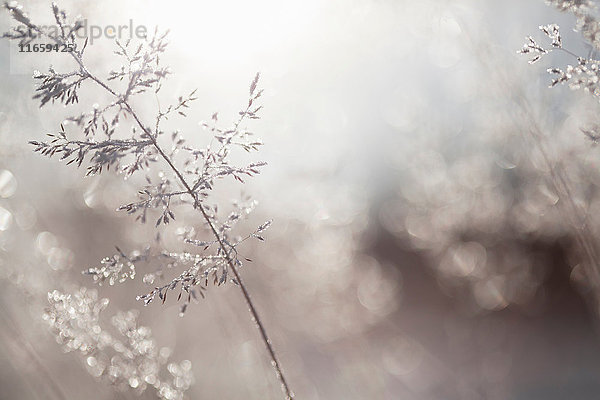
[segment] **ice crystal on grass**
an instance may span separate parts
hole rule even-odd
[[[107,282],[111,285],[124,282],[128,279],[134,279],[136,274],[135,263],[147,260],[148,256],[148,248],[144,253],[134,252],[129,255],[124,254],[118,247],[116,249],[118,253],[103,259],[100,267],[93,267],[83,271],[83,274],[92,276],[94,281],[100,285]]]
[[[519,53],[524,54],[528,54],[533,53],[534,57],[529,60],[530,65],[536,62],[543,56],[547,54],[554,49],[562,49],[562,39],[560,33],[559,26],[555,24],[549,24],[551,25],[540,26],[539,28],[551,41],[550,48],[548,49],[537,43],[533,37],[529,36],[527,38],[527,42],[523,46]]]
[[[587,56],[581,56],[564,47],[559,26],[555,24],[551,24],[538,27],[551,42],[547,45],[539,44],[533,37],[529,36],[519,53],[533,56],[528,63],[535,63],[545,55],[555,51],[560,51],[576,59],[576,64],[568,64],[563,67],[552,66],[546,71],[553,76],[550,87],[562,84],[568,85],[572,90],[582,90],[600,98],[600,60],[593,58],[594,51]],[[576,28],[595,50],[600,50],[600,23],[595,15],[597,10],[592,2],[584,0],[555,0],[546,2],[561,11],[573,13],[577,18]],[[584,131],[589,138],[596,135],[589,135],[589,130]]]
[[[164,399],[183,399],[184,393],[192,384],[191,363],[186,360],[179,363],[169,362],[170,349],[158,347],[149,328],[138,324],[138,311],[119,312],[111,318],[112,331],[105,328],[101,321],[102,314],[109,304],[109,300],[105,298],[99,299],[96,290],[81,288],[72,294],[55,291],[48,293],[49,306],[44,314],[44,318],[58,341],[66,352],[78,352],[91,375],[109,382],[122,390],[129,388],[141,393],[150,388],[154,389],[158,397]]]

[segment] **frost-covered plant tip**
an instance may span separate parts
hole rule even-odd
[[[527,37],[527,41],[519,53],[533,56],[528,62],[532,64],[538,61],[545,55],[553,51],[561,51],[575,58],[578,64],[568,65],[564,68],[552,67],[546,70],[554,76],[550,85],[552,87],[561,84],[568,84],[571,89],[582,89],[596,96],[600,96],[600,61],[595,59],[591,56],[580,56],[562,46],[562,39],[559,26],[555,24],[551,24],[538,27],[549,40],[549,45],[541,45],[531,36]],[[560,10],[572,12],[577,18],[577,24],[576,28],[596,51],[600,48],[600,23],[594,15],[595,8],[592,2],[582,0],[578,1],[572,0],[562,1],[555,0],[547,2]]]
[[[264,240],[262,234],[271,225],[269,221],[241,235],[233,232],[234,227],[254,208],[254,202],[247,198],[235,202],[232,210],[224,214],[211,195],[218,181],[229,178],[240,182],[259,173],[265,162],[236,165],[231,162],[231,154],[237,149],[254,153],[262,144],[242,124],[259,118],[261,90],[258,73],[250,84],[248,101],[233,124],[227,128],[220,128],[217,112],[202,127],[210,136],[206,147],[195,147],[187,142],[181,132],[165,128],[165,122],[171,118],[185,118],[187,109],[196,98],[195,89],[166,107],[158,105],[152,121],[144,121],[142,114],[131,104],[134,97],[140,105],[145,94],[154,105],[161,92],[161,87],[172,72],[160,62],[167,45],[167,33],[160,33],[156,30],[141,43],[117,41],[115,54],[122,60],[122,66],[103,77],[89,69],[84,60],[87,47],[87,39],[78,47],[75,34],[82,25],[80,20],[69,21],[66,13],[53,4],[52,9],[59,31],[59,35],[50,35],[28,17],[19,6],[6,3],[5,7],[19,25],[59,45],[69,45],[67,54],[75,61],[75,68],[67,72],[59,72],[52,68],[45,72],[36,72],[37,89],[34,98],[40,102],[40,107],[57,102],[66,106],[78,103],[81,90],[88,84],[100,87],[110,99],[104,104],[96,104],[88,111],[66,117],[56,132],[48,134],[48,141],[31,141],[35,151],[79,167],[85,166],[87,175],[95,175],[111,169],[126,178],[143,174],[144,184],[139,189],[137,199],[121,206],[119,210],[128,213],[143,223],[151,219],[158,230],[175,219],[183,207],[197,213],[198,225],[180,229],[182,243],[195,251],[173,252],[160,248],[150,248],[128,254],[117,248],[117,254],[106,257],[100,266],[84,270],[99,284],[123,282],[136,276],[136,264],[153,260],[168,268],[181,268],[179,275],[162,285],[155,286],[155,279],[162,276],[161,270],[144,275],[144,282],[154,287],[137,298],[146,306],[158,298],[164,303],[172,291],[182,303],[180,311],[182,316],[192,301],[202,296],[210,282],[219,285],[231,282],[239,287],[256,323],[286,397],[293,397],[262,321],[243,282],[239,270],[247,259],[239,255],[237,246],[249,239]],[[137,326],[133,315],[116,317],[115,327],[131,341],[134,332],[145,331]],[[48,314],[54,322],[70,299],[59,293],[50,295],[51,309]],[[126,365],[122,369],[129,371],[112,376],[108,366],[110,379],[141,379],[140,365]],[[22,43],[31,39],[20,29],[14,28],[2,36]],[[82,310],[93,324],[97,307],[90,305],[90,310]],[[165,387],[153,379],[144,381],[162,391]],[[62,338],[66,335],[60,326],[52,326]],[[89,300],[87,292],[76,295]],[[161,362],[152,361],[153,369]]]

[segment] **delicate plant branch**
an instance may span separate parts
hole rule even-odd
[[[196,193],[187,182],[179,170],[174,165],[170,159],[158,144],[149,130],[143,126],[138,116],[129,105],[125,103],[126,107],[137,123],[147,134],[153,142],[153,144],[161,156],[173,171],[185,188],[187,192],[192,198],[194,202],[194,207],[199,209],[202,215],[217,241],[222,251],[225,255],[227,263],[234,275],[236,283],[239,285],[246,303],[259,330],[262,339],[269,353],[272,364],[276,372],[278,378],[281,382],[286,398],[293,399],[293,393],[290,388],[284,375],[279,361],[262,321],[246,287],[234,263],[230,257],[229,247],[223,241],[220,234],[217,231],[211,219],[202,205],[198,200]],[[254,80],[258,82],[258,74]],[[241,121],[236,124],[236,129]]]
[[[143,125],[137,114],[127,102],[123,103],[138,125],[146,134],[151,140],[153,145],[163,159],[170,167],[193,200],[195,208],[199,209],[205,221],[218,242],[219,246],[225,255],[227,264],[234,275],[236,283],[239,285],[246,303],[259,330],[261,337],[267,349],[278,378],[281,383],[287,399],[293,398],[293,394],[284,375],[279,361],[262,321],[246,287],[234,263],[229,255],[229,247],[224,242],[202,204],[198,200],[196,193],[191,187],[158,143],[150,130]],[[93,80],[112,94],[117,95],[109,87],[105,85],[97,78],[86,71],[87,75]],[[236,129],[241,122],[241,118],[236,124]],[[259,76],[258,74],[255,79],[255,86]],[[77,56],[71,53],[77,60]],[[80,65],[84,64],[80,61]]]
[[[574,229],[576,241],[585,255],[584,269],[596,296],[600,296],[600,259],[598,255],[594,235],[587,223],[586,215],[575,202],[573,192],[562,170],[553,165],[543,144],[542,135],[539,127],[534,123],[529,133],[541,152],[542,157],[550,172],[555,189],[566,202],[568,208],[564,210]],[[527,41],[519,53],[524,54],[533,54],[533,58],[529,60],[530,65],[537,62],[545,55],[557,50],[565,53],[577,59],[578,65],[568,65],[565,70],[555,67],[550,68],[546,71],[556,76],[551,82],[550,88],[560,84],[568,84],[571,89],[576,90],[581,89],[595,96],[600,98],[600,62],[590,57],[582,57],[563,47],[559,26],[553,24],[538,27],[551,41],[550,47],[546,47],[537,43],[531,36],[527,37]],[[570,11],[577,17],[577,28],[588,41],[597,49],[600,45],[600,23],[592,14],[595,5],[587,0],[553,0],[546,2],[562,11]],[[584,134],[595,143],[599,139],[598,127],[590,129],[581,129]],[[525,99],[521,98],[521,106],[525,109],[526,113],[531,114],[529,106]]]
[[[148,305],[157,293],[165,302],[167,290],[172,290],[179,284],[182,291],[188,292],[188,299],[182,308],[182,313],[195,293],[194,289],[212,273],[218,284],[226,282],[228,270],[233,274],[232,282],[239,286],[271,360],[274,369],[287,399],[294,398],[263,322],[238,271],[242,263],[237,257],[236,246],[244,240],[230,240],[226,233],[240,217],[240,213],[233,213],[224,224],[219,224],[216,218],[216,206],[211,208],[203,203],[207,191],[212,190],[214,180],[230,176],[243,183],[242,175],[253,176],[264,163],[254,163],[244,167],[231,167],[227,160],[231,146],[237,146],[247,151],[256,150],[262,143],[248,140],[250,132],[240,132],[239,126],[244,119],[258,119],[257,113],[262,107],[253,105],[263,92],[257,89],[259,75],[257,74],[250,87],[250,100],[231,130],[211,129],[221,146],[215,153],[210,146],[201,151],[184,145],[176,131],[172,136],[175,145],[170,155],[157,140],[162,133],[160,122],[174,112],[184,116],[183,109],[188,107],[188,102],[195,100],[194,91],[186,98],[180,97],[177,104],[158,112],[154,129],[147,127],[129,102],[131,97],[143,93],[152,88],[158,93],[163,80],[169,73],[168,68],[159,67],[159,55],[166,48],[165,35],[155,32],[153,37],[144,44],[140,44],[134,52],[129,51],[129,42],[122,44],[117,42],[119,49],[116,53],[126,59],[128,66],[110,73],[108,80],[126,80],[126,88],[122,94],[87,69],[83,60],[87,39],[81,51],[74,47],[69,53],[80,69],[63,75],[51,69],[49,73],[35,75],[41,82],[34,97],[41,100],[41,107],[50,102],[59,101],[66,105],[78,102],[78,91],[84,81],[91,80],[115,98],[112,103],[103,108],[95,107],[92,113],[67,119],[81,127],[86,136],[95,135],[99,126],[107,139],[102,141],[80,140],[69,140],[63,126],[58,134],[51,134],[51,142],[31,142],[37,151],[50,157],[60,154],[60,159],[80,166],[88,157],[90,164],[87,175],[97,174],[113,166],[128,176],[162,158],[184,190],[172,190],[170,180],[162,175],[159,187],[140,191],[145,200],[120,207],[130,213],[143,212],[138,217],[143,223],[146,219],[146,209],[162,207],[163,211],[156,225],[166,224],[175,218],[170,201],[174,195],[189,195],[193,207],[198,210],[215,239],[207,245],[206,249],[213,243],[218,246],[216,257],[192,257],[193,265],[170,283],[138,298]],[[75,43],[75,33],[81,24],[77,22],[68,24],[65,13],[53,4],[53,11],[61,32],[59,36],[50,36],[36,25],[16,6],[5,4],[15,21],[58,44]],[[111,283],[135,277],[135,261],[119,250],[119,255],[103,260],[103,267],[84,271],[100,283],[106,279]],[[176,149],[187,150],[196,160],[203,159],[203,168],[181,170],[173,159]],[[130,115],[135,123],[132,139],[118,140],[112,138],[120,117]],[[16,29],[2,36],[23,41],[29,40]],[[258,234],[268,227],[268,222],[247,237],[263,238]],[[117,110],[110,122],[105,118],[105,114],[115,109]],[[135,160],[127,165],[121,165],[124,160],[131,157]],[[196,176],[193,184],[185,176],[190,174]],[[218,268],[222,269],[221,278],[217,280],[216,276]],[[136,127],[141,130],[140,139],[136,138]],[[217,122],[217,114],[213,114],[213,121]],[[194,162],[186,161],[186,167]],[[151,185],[151,179],[147,176],[147,182]],[[190,238],[187,242],[195,244]]]

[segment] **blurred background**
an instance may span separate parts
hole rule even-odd
[[[201,132],[199,123],[218,111],[221,121],[232,122],[247,100],[247,88],[257,70],[261,72],[264,93],[262,118],[247,125],[266,142],[256,157],[270,164],[242,189],[260,203],[245,226],[248,231],[268,218],[274,220],[264,243],[246,245],[242,253],[253,260],[242,271],[298,399],[590,399],[600,394],[600,343],[597,294],[587,285],[577,238],[551,178],[555,167],[568,179],[573,202],[584,210],[592,234],[600,224],[599,150],[579,129],[597,123],[598,103],[594,97],[561,86],[550,90],[546,68],[568,60],[553,53],[532,66],[518,51],[529,34],[544,41],[537,26],[557,22],[562,28],[564,45],[580,55],[591,51],[574,29],[575,19],[536,0],[432,0],[256,1],[188,2],[180,1],[107,0],[102,2],[63,1],[58,5],[96,25],[135,24],[170,29],[170,46],[162,60],[175,73],[165,85],[165,101],[198,88],[198,99],[179,129],[190,141]],[[55,55],[16,53],[15,45],[0,41],[0,383],[2,399],[50,399],[49,380],[59,386],[66,398],[139,398],[133,391],[119,391],[90,375],[84,357],[64,353],[42,319],[49,290],[96,286],[80,273],[114,252],[115,245],[128,251],[142,248],[153,238],[153,224],[141,225],[115,208],[134,199],[139,187],[110,173],[84,178],[85,172],[32,153],[28,140],[41,140],[73,112],[57,104],[40,109],[33,98],[33,70],[71,68],[70,61]],[[206,299],[194,304],[181,319],[176,298],[144,307],[134,297],[147,291],[141,266],[136,280],[97,288],[99,297],[111,299],[106,315],[133,308],[140,309],[140,323],[151,328],[158,344],[172,348],[174,360],[191,360],[196,383],[187,391],[187,399],[283,398],[268,358],[238,289],[232,285],[208,288]],[[89,67],[103,77],[115,66],[114,43],[101,37],[87,51]],[[52,24],[50,4],[42,0],[21,3],[35,21]],[[83,86],[79,110],[106,99]],[[151,118],[156,102],[137,100],[143,114]],[[195,220],[190,216],[169,227],[165,235]],[[5,11],[0,17],[3,32],[13,25]],[[238,197],[239,186],[223,196]],[[150,390],[140,398],[155,398]]]

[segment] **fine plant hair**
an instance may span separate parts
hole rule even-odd
[[[138,199],[118,208],[143,223],[151,218],[157,230],[175,220],[177,212],[187,209],[198,214],[205,229],[186,228],[180,236],[183,243],[197,251],[173,252],[166,250],[126,253],[117,247],[117,253],[104,259],[99,267],[85,269],[84,274],[91,276],[95,282],[112,284],[136,278],[136,265],[156,258],[170,268],[180,267],[184,270],[171,281],[136,297],[147,306],[157,298],[164,304],[169,292],[175,292],[183,315],[191,303],[202,297],[210,282],[220,285],[230,282],[239,287],[258,329],[286,398],[290,400],[294,396],[288,384],[271,341],[239,271],[246,259],[238,254],[238,245],[250,239],[264,240],[262,235],[272,222],[267,221],[254,230],[243,235],[234,234],[233,229],[252,209],[255,203],[246,198],[235,203],[232,211],[223,217],[219,211],[225,208],[211,202],[213,190],[219,181],[230,178],[244,184],[244,179],[257,175],[265,162],[255,162],[240,166],[231,163],[231,153],[238,149],[254,153],[263,143],[242,125],[259,117],[259,99],[263,92],[259,87],[259,73],[250,83],[248,101],[231,127],[225,129],[218,126],[219,118],[217,112],[203,127],[211,136],[210,143],[202,149],[189,144],[179,131],[165,132],[164,123],[171,118],[185,118],[187,109],[196,98],[196,90],[178,98],[174,103],[166,107],[159,106],[152,123],[144,122],[140,113],[132,104],[132,99],[146,95],[158,97],[164,81],[172,72],[160,62],[167,45],[167,34],[156,30],[141,43],[115,41],[118,49],[114,52],[123,62],[122,68],[110,71],[105,79],[90,70],[84,61],[88,41],[78,48],[75,33],[83,26],[80,18],[70,22],[66,13],[53,3],[52,10],[58,30],[58,35],[51,35],[27,16],[19,5],[5,3],[5,7],[22,29],[14,28],[2,36],[25,44],[32,39],[25,31],[32,32],[59,45],[68,45],[68,53],[77,66],[70,72],[58,72],[51,67],[47,72],[35,72],[37,85],[35,97],[40,103],[40,107],[57,102],[66,106],[78,103],[80,92],[86,84],[97,85],[112,99],[106,104],[94,106],[90,111],[67,117],[57,132],[49,133],[48,141],[31,141],[35,151],[45,156],[57,158],[67,164],[86,168],[86,175],[97,175],[111,169],[126,178],[144,173],[145,184],[138,192]],[[87,306],[80,310],[92,324],[96,322],[96,315],[103,307],[93,292],[81,291],[72,295],[56,292],[49,293],[50,308],[46,318],[65,321],[64,311],[74,299]],[[144,340],[144,329],[137,327],[136,314],[119,314],[113,320],[116,329],[132,340],[130,332],[138,332],[139,340]],[[179,366],[176,382],[187,381],[184,366]],[[173,390],[173,386],[160,386],[146,381],[160,392]],[[156,274],[145,274],[144,283],[153,284]],[[59,326],[52,326],[62,338],[69,335]],[[127,384],[134,388],[143,383],[128,379]],[[73,125],[81,133],[77,137],[70,132]],[[160,365],[160,360],[153,360],[153,369]],[[125,369],[140,368],[130,364]],[[152,346],[150,354],[157,354]],[[137,343],[129,343],[135,349]],[[114,350],[123,346],[112,346]]]
[[[552,0],[545,2],[563,12],[571,12],[577,19],[575,30],[579,32],[592,49],[587,56],[581,56],[563,46],[563,42],[559,26],[555,24],[550,24],[539,27],[540,31],[545,35],[547,44],[541,44],[531,36],[527,36],[527,41],[518,53],[530,56],[529,63],[534,64],[551,52],[562,52],[573,58],[577,62],[563,67],[551,67],[546,70],[552,75],[551,88],[561,84],[567,85],[573,90],[581,90],[590,94],[600,100],[600,60],[595,59],[594,55],[600,48],[600,20],[595,16],[596,10],[594,3],[588,0]],[[576,203],[570,183],[562,170],[553,166],[541,140],[542,135],[540,129],[532,129],[530,133],[536,143],[550,171],[552,180],[556,190],[565,201],[564,211],[569,221],[574,228],[576,240],[584,256],[584,265],[586,276],[596,296],[600,297],[600,262],[595,237],[588,223],[587,213]],[[600,138],[600,124],[592,127],[580,127],[583,134],[595,145]]]

